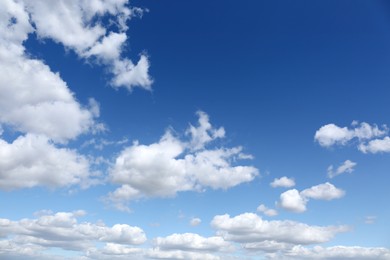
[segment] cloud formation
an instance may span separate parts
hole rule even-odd
[[[103,222],[96,224],[87,222],[79,223],[77,219],[87,214],[83,211],[77,211],[73,212],[66,212],[50,213],[44,214],[35,219],[23,219],[18,221],[14,221],[7,219],[0,219],[0,233],[3,238],[0,244],[0,256],[6,256],[16,249],[23,248],[25,249],[18,253],[33,256],[42,251],[48,248],[60,248],[64,250],[81,251],[87,251],[89,248],[94,247],[97,242],[110,243],[125,245],[138,245],[143,244],[146,240],[146,236],[144,232],[141,228],[122,224],[116,224],[111,227],[106,226]]]
[[[270,183],[270,186],[275,188],[276,187],[282,187],[287,188],[295,186],[295,182],[294,179],[284,176],[280,178],[275,178],[273,182]]]
[[[296,189],[292,189],[285,192],[280,195],[280,200],[278,204],[283,209],[294,212],[299,213],[306,211],[306,205],[309,199],[324,200],[328,200],[339,199],[345,195],[345,191],[337,188],[332,184],[328,182],[320,184],[304,190],[300,192]]]
[[[217,230],[217,234],[228,241],[233,241],[239,243],[253,243],[267,241],[274,241],[278,243],[302,244],[306,245],[326,242],[333,238],[337,233],[345,232],[349,229],[345,226],[328,226],[324,227],[316,226],[310,226],[306,224],[287,220],[283,221],[267,221],[253,213],[244,213],[231,218],[228,214],[215,216],[211,223],[212,227]]]
[[[333,178],[341,174],[346,173],[351,173],[354,171],[354,167],[358,164],[349,160],[347,160],[341,164],[336,170],[333,169],[333,165],[330,165],[327,170],[327,174],[329,178]]]
[[[242,153],[242,147],[207,149],[206,145],[215,139],[224,137],[224,128],[215,129],[210,125],[208,116],[204,112],[199,112],[199,125],[195,127],[191,125],[186,132],[190,140],[182,140],[175,136],[168,130],[158,142],[148,145],[142,145],[137,142],[122,151],[116,159],[115,163],[110,172],[110,178],[113,183],[121,185],[119,188],[109,194],[108,199],[113,202],[121,209],[127,209],[123,206],[123,202],[145,197],[174,197],[178,191],[200,191],[208,187],[215,189],[226,189],[254,179],[258,174],[258,170],[253,166],[234,165],[234,161],[249,157]]]
[[[358,144],[357,147],[361,152],[366,153],[383,153],[390,152],[390,136],[384,136],[388,133],[388,129],[386,125],[382,126],[381,128],[376,125],[371,125],[364,122],[357,126],[357,122],[355,122],[352,124],[354,128],[340,127],[334,124],[328,124],[321,127],[320,129],[316,131],[314,139],[323,147],[330,147],[336,145],[344,145],[348,144],[351,140],[356,139]],[[381,139],[377,137],[384,137]]]

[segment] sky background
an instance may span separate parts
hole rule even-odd
[[[386,1],[230,1],[126,0],[60,1],[40,1],[4,0],[0,5],[0,105],[0,259],[339,259],[390,259],[389,193],[390,143],[389,131],[390,65],[390,4]]]

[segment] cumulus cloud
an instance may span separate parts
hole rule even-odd
[[[75,51],[80,57],[89,58],[94,58],[101,63],[105,64],[113,75],[112,84],[115,87],[125,87],[129,90],[137,86],[147,89],[150,89],[152,81],[148,73],[150,64],[146,55],[140,55],[140,60],[136,63],[127,58],[122,58],[121,54],[127,40],[126,32],[127,28],[126,21],[143,12],[138,8],[129,8],[127,0],[116,0],[108,1],[96,0],[90,1],[62,0],[54,2],[49,0],[38,0],[33,3],[26,1],[27,10],[30,14],[38,36],[44,39],[51,39],[67,48]],[[114,28],[104,26],[100,21],[105,15],[109,15]]]
[[[161,250],[172,250],[195,251],[212,251],[210,252],[225,251],[231,247],[230,243],[225,241],[222,237],[217,236],[205,238],[197,234],[191,233],[186,233],[182,234],[173,234],[166,237],[157,237],[155,240],[155,245]]]
[[[328,200],[339,199],[345,195],[345,191],[337,188],[332,184],[328,182],[320,184],[304,190],[300,192],[296,189],[292,189],[285,192],[280,195],[280,200],[278,204],[281,208],[294,212],[299,213],[306,211],[306,205],[309,199],[324,200]]]
[[[389,131],[385,125],[382,129],[375,125],[371,125],[365,122],[363,122],[356,126],[354,124],[352,128],[344,127],[340,127],[334,124],[328,124],[321,127],[315,134],[315,139],[321,146],[326,147],[330,147],[334,145],[346,145],[350,141],[356,137],[360,142],[384,135]]]
[[[108,199],[116,204],[119,208],[124,209],[123,202],[144,197],[174,197],[178,191],[200,191],[208,187],[215,189],[226,189],[254,179],[258,174],[258,170],[251,166],[235,165],[236,161],[243,157],[242,147],[208,149],[203,147],[209,142],[223,136],[221,128],[215,129],[211,126],[205,113],[199,112],[199,123],[197,127],[192,126],[186,131],[190,136],[189,140],[182,140],[175,136],[168,130],[158,142],[148,145],[142,145],[137,142],[122,151],[116,159],[115,163],[110,172],[110,179],[114,183],[122,186],[109,194]]]
[[[50,248],[60,248],[64,250],[69,250],[82,252],[86,252],[89,248],[94,247],[97,242],[101,242],[128,245],[138,245],[143,244],[146,240],[146,236],[144,232],[141,228],[122,224],[115,224],[111,228],[102,223],[97,224],[85,222],[79,224],[78,219],[86,214],[83,210],[74,212],[60,212],[53,214],[42,215],[35,219],[24,219],[17,221],[6,219],[0,219],[0,233],[3,238],[0,244],[0,248],[8,247],[8,250],[0,250],[0,256],[7,257],[16,248],[25,248],[27,251],[35,249],[37,253]],[[29,252],[25,252],[27,256]]]
[[[17,130],[30,133],[46,135],[53,140],[63,142],[69,139],[73,139],[80,134],[90,130],[94,124],[93,120],[94,116],[88,109],[84,108],[75,100],[74,95],[69,89],[66,84],[60,77],[58,73],[53,73],[48,66],[41,61],[27,57],[22,42],[27,39],[28,35],[33,29],[29,21],[29,15],[26,11],[22,2],[15,2],[11,0],[7,0],[0,3],[0,28],[3,33],[0,36],[0,69],[2,72],[0,76],[0,91],[2,94],[0,97],[0,123],[12,126]],[[9,24],[13,18],[15,22]]]
[[[349,160],[347,160],[341,164],[336,170],[334,170],[333,165],[330,165],[327,170],[327,174],[329,178],[332,178],[344,173],[350,173],[354,171],[354,167],[358,164]]]
[[[295,186],[295,182],[294,179],[284,176],[280,178],[275,178],[273,182],[270,183],[271,187],[283,187],[287,188]]]
[[[271,209],[267,208],[264,204],[262,204],[258,206],[257,210],[258,212],[262,212],[264,215],[272,217],[273,216],[279,215],[278,214],[278,213],[275,209]]]
[[[239,243],[255,243],[267,241],[273,241],[277,243],[303,244],[307,245],[328,242],[338,233],[348,231],[347,226],[310,226],[306,224],[288,220],[282,221],[268,221],[264,220],[258,215],[251,213],[245,213],[231,218],[228,214],[215,216],[211,223],[212,227],[216,229],[218,235],[229,241],[233,241]]]
[[[296,189],[292,189],[282,193],[280,196],[280,202],[277,204],[281,207],[286,210],[294,212],[299,213],[306,211],[306,204],[308,200],[297,190]]]
[[[343,246],[326,247],[316,246],[312,248],[307,248],[300,246],[296,246],[286,253],[286,256],[288,256],[292,259],[319,259],[334,260],[353,259],[366,260],[373,259],[384,260],[390,258],[390,250],[386,248],[374,247]]]
[[[375,139],[370,141],[366,144],[363,143],[359,145],[358,149],[364,153],[383,153],[390,152],[390,137],[387,136],[382,139]]]
[[[29,188],[37,186],[45,186],[54,188],[68,186],[78,184],[85,187],[94,183],[94,180],[90,178],[90,167],[87,158],[70,149],[64,148],[58,148],[45,137],[29,134],[24,136],[20,136],[10,144],[4,140],[0,139],[0,189],[7,190],[22,188]]]
[[[311,187],[311,188],[303,190],[301,193],[304,197],[313,199],[326,200],[331,200],[340,198],[344,196],[346,192],[342,190],[337,188],[332,184],[328,182],[325,183],[314,186]]]

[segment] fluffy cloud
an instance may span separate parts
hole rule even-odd
[[[264,204],[262,204],[258,206],[257,211],[260,212],[261,212],[267,216],[274,216],[278,215],[278,213],[275,209],[271,209],[267,208]]]
[[[294,179],[289,178],[285,176],[284,176],[280,178],[275,178],[273,182],[272,182],[269,184],[273,187],[285,187],[287,188],[295,186],[295,182]]]
[[[117,158],[114,166],[110,172],[110,178],[113,183],[122,185],[118,189],[110,193],[108,199],[117,204],[120,208],[124,208],[122,202],[143,197],[173,197],[177,192],[194,190],[199,191],[207,187],[215,189],[226,189],[254,179],[258,174],[258,170],[252,166],[232,165],[236,161],[246,156],[241,151],[241,147],[210,149],[203,147],[210,141],[223,137],[223,128],[215,129],[210,125],[207,115],[199,112],[199,127],[190,126],[187,132],[189,140],[181,140],[173,135],[170,131],[166,132],[159,142],[148,145],[142,145],[137,142],[122,151]]]
[[[165,237],[159,237],[155,239],[155,245],[161,250],[173,250],[194,251],[212,251],[210,252],[225,251],[232,246],[221,237],[212,237],[206,238],[194,233],[185,233],[183,234],[173,234],[169,236]]]
[[[366,144],[363,143],[359,145],[358,149],[364,153],[370,152],[371,153],[377,153],[390,152],[390,137],[387,136],[382,139],[375,139],[370,141]]]
[[[292,189],[285,192],[280,195],[280,201],[278,205],[284,209],[288,210],[289,211],[300,213],[306,211],[306,204],[308,200],[303,196],[299,192],[299,191],[295,189]]]
[[[40,249],[55,248],[60,248],[66,250],[85,252],[90,248],[95,246],[96,242],[103,242],[127,245],[138,245],[142,244],[147,240],[144,231],[138,227],[135,227],[123,224],[117,224],[111,227],[108,227],[102,223],[96,224],[85,222],[79,224],[77,219],[86,213],[82,211],[74,212],[60,212],[53,214],[46,214],[34,219],[23,219],[18,221],[14,221],[7,219],[0,219],[0,233],[4,239],[0,242],[0,247],[9,247],[9,250],[0,250],[0,255],[6,256],[15,248],[38,249],[38,253]]]
[[[306,211],[306,205],[309,199],[326,200],[331,200],[340,198],[345,195],[345,191],[337,188],[332,184],[328,182],[320,184],[304,190],[300,192],[296,189],[292,189],[285,192],[280,195],[280,200],[278,204],[281,208],[294,212],[299,213]]]
[[[334,171],[333,166],[334,165],[330,165],[327,170],[327,174],[329,178],[332,178],[339,175],[348,172],[346,173],[350,173],[354,171],[354,167],[358,164],[349,160],[347,160],[343,163]]]
[[[363,122],[359,125],[354,127],[355,128],[340,127],[334,124],[328,124],[323,126],[318,130],[316,131],[315,135],[315,139],[321,146],[328,147],[335,145],[344,145],[354,138],[356,138],[360,141],[368,140],[376,137],[385,135],[388,131],[385,125],[381,130],[378,126],[370,124]]]
[[[0,138],[0,189],[10,190],[11,189],[33,187],[38,186],[59,187],[79,184],[82,186],[87,186],[93,183],[90,177],[89,161],[83,156],[78,154],[76,151],[64,148],[58,148],[45,137],[29,134],[25,136],[20,136],[10,144]]]
[[[221,236],[226,240],[241,243],[254,243],[268,241],[274,241],[278,243],[303,244],[314,244],[327,242],[334,237],[337,233],[345,232],[349,229],[344,226],[328,226],[324,227],[316,226],[310,226],[306,224],[292,221],[267,221],[255,214],[251,213],[245,213],[231,218],[228,214],[215,216],[210,224],[217,230],[217,234]]]
[[[326,183],[314,186],[308,189],[303,190],[301,193],[304,197],[309,198],[323,200],[331,200],[340,198],[344,196],[346,192],[342,190],[337,188],[332,184],[328,182],[326,182]]]
[[[73,94],[58,74],[52,72],[49,67],[39,60],[29,58],[24,53],[24,48],[21,44],[32,30],[28,17],[29,16],[21,2],[16,2],[9,0],[0,2],[0,29],[6,33],[0,35],[0,69],[2,72],[0,76],[0,91],[2,94],[0,98],[0,123],[12,126],[20,131],[25,132],[45,135],[54,140],[63,142],[89,130],[93,125],[93,115],[89,110],[82,107],[75,99]]]
[[[386,248],[377,248],[350,246],[342,246],[326,247],[316,246],[313,248],[307,248],[300,246],[296,246],[289,251],[286,255],[292,257],[289,259],[321,259],[332,260],[353,259],[366,260],[373,259],[384,260],[390,258],[390,250]]]
[[[148,75],[149,63],[147,56],[141,54],[140,59],[137,63],[133,63],[130,59],[121,57],[121,53],[127,39],[126,31],[127,29],[126,21],[135,16],[142,14],[142,10],[138,8],[129,8],[127,0],[114,0],[108,1],[96,0],[90,1],[62,0],[54,2],[47,0],[37,0],[33,4],[26,0],[27,10],[30,14],[36,30],[37,35],[42,38],[47,38],[63,45],[67,48],[74,50],[80,57],[97,59],[95,60],[106,65],[113,76],[111,84],[115,87],[125,86],[129,91],[136,86],[149,89],[152,83],[150,76]],[[99,20],[106,15],[109,15],[114,28],[105,27]]]

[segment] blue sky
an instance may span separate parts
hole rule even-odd
[[[358,259],[390,259],[390,216],[388,182],[390,143],[389,126],[390,66],[390,5],[385,1],[219,1],[138,0],[48,1],[5,0],[0,3],[0,200],[0,259],[11,259]]]

